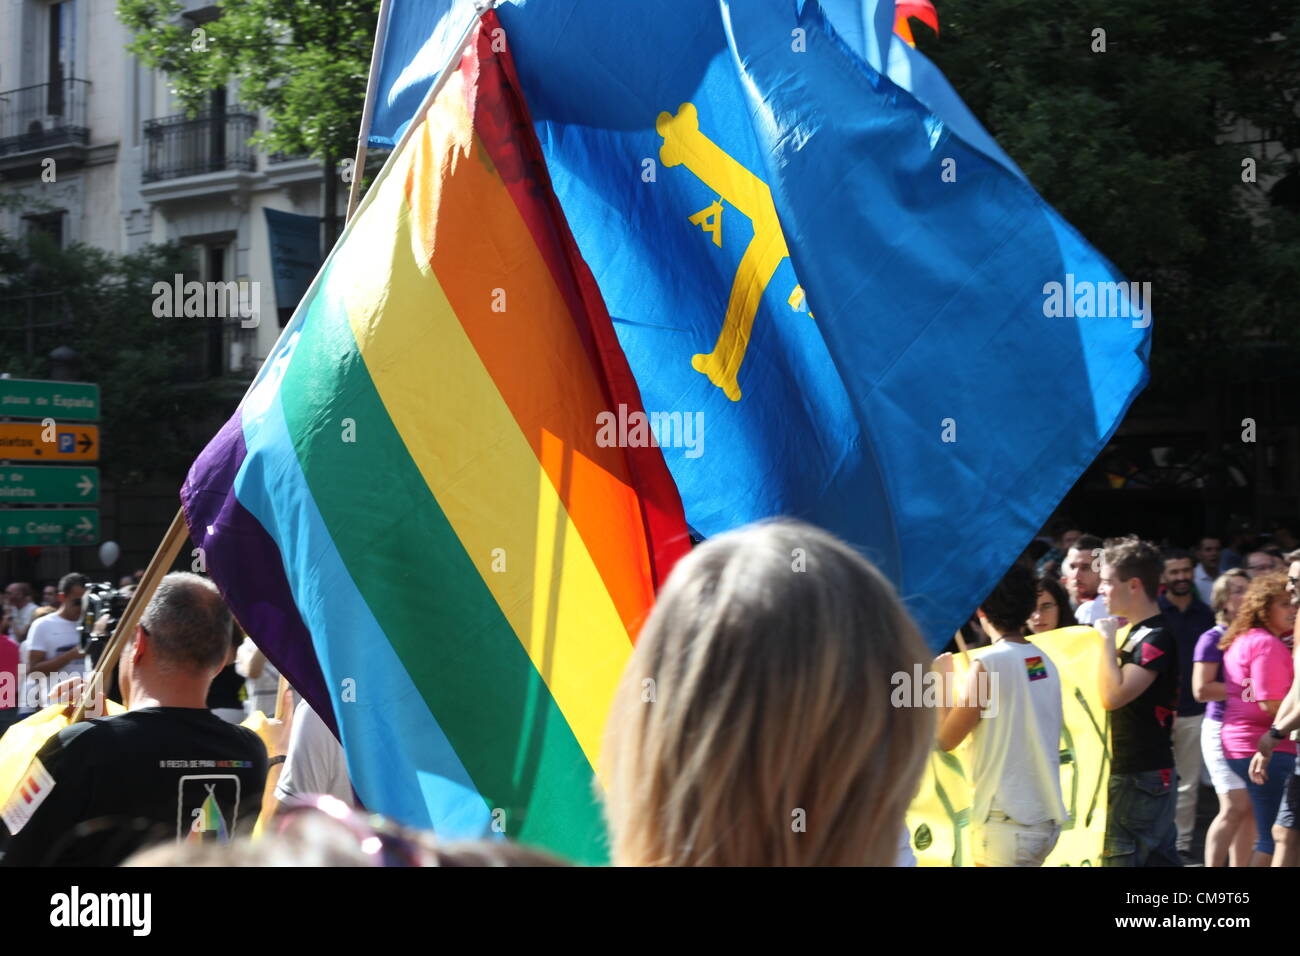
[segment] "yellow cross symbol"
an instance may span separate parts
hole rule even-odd
[[[788,252],[768,186],[700,131],[696,106],[689,102],[681,104],[675,116],[662,111],[656,119],[656,130],[663,140],[659,158],[665,167],[684,165],[701,181],[751,220],[754,233],[736,270],[722,327],[713,351],[692,357],[692,367],[703,373],[734,402],[742,398],[737,376],[748,346],[754,319],[765,289]],[[720,246],[720,201],[691,217],[692,222],[713,233],[714,242]]]

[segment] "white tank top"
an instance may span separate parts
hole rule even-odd
[[[1061,686],[1058,671],[1048,655],[1032,643],[1018,644],[1003,639],[978,658],[988,673],[988,697],[981,701],[986,707],[974,732],[974,801],[971,824],[982,823],[995,808],[1020,824],[1031,825],[1052,821],[1062,823],[1068,818],[1061,796],[1059,754],[1062,720]]]

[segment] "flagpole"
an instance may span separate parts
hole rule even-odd
[[[377,93],[377,74],[380,65],[382,49],[386,36],[391,0],[381,0],[369,72],[361,122],[359,130],[345,219],[345,224],[352,218],[358,204],[366,159],[370,126],[373,118],[374,106]]]
[[[162,578],[175,560],[185,539],[187,530],[182,509],[178,511],[146,569],[145,573],[129,600],[109,642],[102,653],[94,671],[85,683],[81,699],[70,718],[70,723],[77,723],[84,719],[87,708],[93,703],[97,692],[104,688],[104,676],[111,673],[117,665],[122,649],[138,624],[143,611]]]
[[[969,669],[970,662],[967,645],[964,638],[961,628],[958,628],[954,636],[964,664]]]

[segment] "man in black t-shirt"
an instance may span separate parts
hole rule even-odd
[[[210,686],[206,702],[208,709],[223,720],[238,724],[244,720],[245,679],[237,671],[235,667],[236,653],[243,640],[243,633],[236,626],[232,631],[232,643],[229,649],[225,665],[213,680]]]
[[[1151,543],[1130,537],[1108,540],[1102,557],[1100,594],[1113,615],[1093,623],[1103,640],[1098,682],[1103,707],[1110,712],[1112,768],[1108,786],[1107,824],[1102,861],[1104,866],[1182,866],[1176,847],[1176,778],[1171,734],[1178,701],[1179,647],[1156,601],[1163,565],[1162,553]],[[1120,617],[1134,622],[1121,648],[1115,646]]]
[[[124,714],[82,722],[65,728],[43,746],[0,812],[6,838],[2,865],[116,865],[144,844],[161,841],[222,841],[251,832],[260,808],[267,768],[266,749],[254,732],[222,721],[205,707],[210,683],[225,663],[231,639],[231,617],[213,583],[195,574],[176,573],[165,576],[120,659],[119,678],[130,710]]]

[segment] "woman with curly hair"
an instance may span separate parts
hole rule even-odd
[[[1283,795],[1283,788],[1296,763],[1296,744],[1290,740],[1280,740],[1267,767],[1267,780],[1259,784],[1249,776],[1249,764],[1260,736],[1266,733],[1293,680],[1292,654],[1281,638],[1292,631],[1296,609],[1290,604],[1285,573],[1271,573],[1253,579],[1228,630],[1222,638],[1225,706],[1221,735],[1224,752],[1234,773],[1246,781],[1255,817],[1257,837],[1251,866],[1269,866],[1279,831],[1273,826]]]

